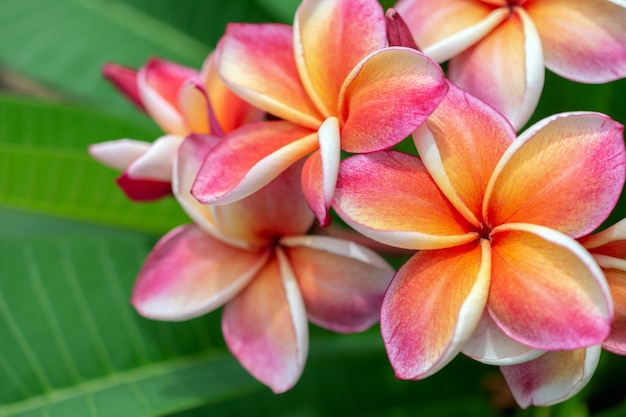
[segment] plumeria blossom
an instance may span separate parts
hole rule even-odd
[[[405,379],[420,379],[435,373],[461,352],[484,362],[507,366],[540,358],[544,352],[589,348],[601,344],[610,333],[613,316],[613,305],[606,278],[592,255],[576,239],[592,232],[608,216],[617,201],[624,183],[626,163],[622,126],[603,114],[581,112],[556,115],[538,122],[517,138],[513,127],[497,111],[458,88],[452,86],[442,104],[412,136],[421,158],[390,150],[354,156],[342,161],[333,207],[347,223],[370,238],[399,247],[419,250],[396,273],[385,296],[381,312],[381,329],[388,355],[398,377]],[[559,381],[559,367],[545,368],[540,376],[551,381]],[[524,384],[522,380],[507,378],[510,384]]]
[[[339,332],[359,332],[378,322],[383,294],[393,274],[392,268],[379,256],[370,250],[352,242],[329,237],[306,235],[315,218],[304,199],[299,181],[303,163],[296,163],[256,193],[234,203],[218,206],[202,205],[188,192],[203,160],[219,141],[217,137],[191,135],[182,144],[175,162],[173,187],[174,195],[195,223],[178,227],[162,238],[149,255],[139,275],[133,292],[132,303],[142,316],[162,320],[183,320],[202,315],[223,305],[222,327],[225,340],[232,353],[252,375],[278,393],[288,390],[296,383],[304,367],[308,349],[308,320],[324,328]]]
[[[105,76],[131,101],[153,118],[166,134],[152,143],[129,139],[114,140],[92,145],[89,149],[92,156],[103,164],[123,172],[117,182],[130,198],[136,200],[152,200],[171,194],[172,164],[176,150],[185,136],[191,133],[223,135],[248,122],[261,120],[264,113],[244,102],[227,89],[216,72],[213,53],[206,59],[201,72],[172,62],[156,59],[152,59],[137,71],[114,64],[105,64],[103,71]]]
[[[302,176],[302,186],[307,200],[323,226],[330,221],[328,210],[334,192],[341,151],[356,153],[375,151],[393,146],[410,134],[438,105],[447,90],[447,84],[439,66],[417,50],[400,46],[388,47],[385,14],[377,0],[304,0],[297,10],[293,27],[279,24],[229,24],[217,50],[217,67],[226,84],[242,98],[282,120],[246,126],[230,135],[210,154],[192,191],[200,201],[211,204],[231,202],[246,196],[263,186],[293,163],[308,155]]]
[[[570,80],[587,83],[602,83],[626,77],[626,32],[623,25],[626,20],[626,3],[622,0],[540,0],[399,0],[395,6],[413,32],[415,40],[425,53],[440,63],[449,60],[448,73],[450,80],[500,110],[518,130],[528,121],[537,105],[544,84],[544,66],[555,73]]]

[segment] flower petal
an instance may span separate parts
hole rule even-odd
[[[484,220],[493,225],[508,223],[530,223],[550,227],[574,237],[579,237],[592,231],[606,219],[618,200],[626,174],[626,154],[623,137],[623,126],[606,116],[595,113],[565,113],[542,120],[527,130],[505,153],[495,169],[486,193],[484,211]]]
[[[543,406],[555,404],[569,399],[585,387],[596,369],[599,359],[601,350],[600,345],[588,348],[569,351],[561,351],[549,352],[532,361],[516,365],[501,367],[501,371],[516,401],[523,409],[532,405]]]
[[[172,166],[178,148],[183,141],[182,137],[175,135],[166,135],[157,139],[143,155],[136,160],[128,167],[127,171],[128,177],[139,179],[148,179],[166,182],[172,182]]]
[[[117,90],[121,92],[124,96],[141,110],[146,111],[139,93],[137,82],[137,71],[133,69],[112,63],[105,63],[102,68],[102,73],[105,78],[114,85]]]
[[[515,7],[507,19],[479,42],[451,60],[448,67],[448,74],[451,81],[492,106],[505,115],[516,129],[520,129],[531,117],[537,105],[544,83],[544,67],[541,42],[538,34],[531,20],[521,7]]]
[[[468,93],[450,83],[450,89],[441,104],[428,119],[427,123],[418,128],[413,134],[415,144],[424,164],[435,181],[446,196],[470,223],[479,228],[485,189],[494,169],[502,155],[516,137],[516,133],[507,120],[492,108]]]
[[[153,201],[167,196],[172,193],[171,186],[171,182],[167,181],[168,182],[148,179],[138,179],[129,177],[127,172],[124,172],[121,176],[116,179],[116,183],[122,190],[128,198],[134,201],[139,202]]]
[[[537,349],[551,350],[580,348],[602,343],[609,333],[613,314],[613,308],[609,289],[601,270],[588,252],[574,240],[554,230],[539,226],[524,224],[508,224],[496,228],[491,232],[493,253],[493,275],[488,304],[489,312],[496,323],[508,336],[521,343]]]
[[[417,379],[427,377],[442,368],[456,356],[473,332],[483,313],[489,290],[491,264],[489,243],[483,240],[480,245],[476,242],[454,248],[419,252],[400,268],[387,290],[381,311],[381,331],[390,361],[399,379]]]
[[[376,1],[372,0],[304,0],[298,8],[294,22],[294,43],[296,64],[305,89],[324,117],[337,116],[338,98],[343,82],[354,67],[367,55],[387,46],[386,27],[382,6]]]
[[[380,320],[380,309],[384,293],[394,273],[390,265],[381,257],[371,250],[349,241],[327,237],[310,235],[308,236],[292,236],[281,239],[281,245],[286,246],[285,250],[299,283],[309,320],[319,326],[333,331],[345,333],[364,331]]]
[[[274,24],[231,24],[227,26],[225,34],[218,44],[217,68],[225,83],[238,95],[251,104],[278,117],[316,130],[323,120],[301,83],[294,57],[292,28],[286,25]]]
[[[598,233],[587,235],[579,239],[579,242],[587,249],[594,254],[600,254],[622,259],[626,259],[626,219],[623,219],[614,225]]]
[[[243,366],[256,378],[268,386],[276,393],[281,393],[291,388],[298,380],[303,370],[308,351],[308,326],[305,308],[294,275],[284,254],[278,249],[276,253],[277,257],[273,257],[251,283],[239,294],[225,306],[222,319],[222,328],[225,340],[230,350]]]
[[[622,355],[626,355],[626,260],[603,255],[594,255],[594,258],[602,269],[607,280],[610,290],[614,305],[614,319],[610,335],[604,342],[602,346],[609,351]]]
[[[134,162],[142,156],[149,150],[151,143],[143,141],[128,139],[120,139],[118,140],[112,140],[90,145],[88,149],[89,154],[97,161],[109,167],[120,171],[124,171]]]
[[[192,224],[176,228],[162,238],[153,249],[146,260],[133,289],[132,304],[142,316],[159,320],[184,320],[202,315],[219,307],[234,296],[254,277],[267,261],[270,252],[247,252],[222,243],[204,232],[201,228]]]
[[[401,15],[413,33],[416,42],[426,54],[438,62],[446,61],[464,50],[484,37],[503,20],[508,13],[507,9],[498,9],[494,11],[493,8],[478,1],[452,0],[443,1],[439,0],[399,0],[394,7]]]
[[[579,0],[574,2],[566,0],[548,0],[539,2],[528,2],[527,10],[535,23],[544,46],[546,66],[554,72],[564,77],[578,82],[595,83],[602,83],[626,77],[626,32],[623,25],[626,20],[626,4],[622,1]]]
[[[435,249],[454,246],[476,240],[477,236],[472,228],[449,202],[437,187],[419,159],[414,156],[393,151],[382,151],[369,154],[356,155],[346,159],[341,162],[333,207],[340,217],[356,230],[373,239],[392,246],[410,249]]]
[[[223,133],[216,120],[211,120],[211,117],[215,118],[211,113],[209,98],[206,89],[199,79],[191,78],[181,85],[179,92],[179,103],[180,111],[185,122],[191,132],[198,134],[207,134],[211,133],[217,136],[223,136]],[[210,128],[213,123],[213,129]]]
[[[327,226],[331,220],[329,210],[335,191],[341,155],[340,136],[338,120],[332,116],[323,123],[318,132],[318,136],[320,149],[309,156],[304,167],[302,178],[302,188],[308,203],[318,219],[321,226]]]
[[[416,43],[410,30],[406,23],[395,9],[391,8],[385,13],[387,35],[389,46],[402,46],[413,49],[420,50],[420,49]]]
[[[448,90],[448,84],[440,67],[432,60],[416,50],[402,47],[393,47],[375,52],[365,58],[357,65],[346,79],[339,98],[340,106],[339,111],[342,128],[342,149],[348,152],[358,153],[375,151],[388,148],[400,142],[405,138],[430,115],[439,104]]]
[[[544,350],[536,350],[513,340],[500,330],[486,310],[469,340],[463,347],[462,353],[480,362],[491,365],[511,365],[525,362],[535,359],[543,354]]]
[[[147,111],[157,124],[167,133],[184,136],[190,131],[181,114],[179,104],[179,89],[188,79],[197,77],[198,72],[190,68],[182,66],[172,62],[156,59],[152,59],[143,67],[139,71],[137,77],[138,86],[142,101]]]
[[[204,162],[191,193],[204,204],[222,204],[236,201],[249,195],[261,188],[299,159],[318,148],[317,133],[285,121],[274,121],[247,124],[227,135],[218,146],[213,149]]]

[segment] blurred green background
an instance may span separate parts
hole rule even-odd
[[[0,416],[106,417],[197,416],[465,416],[626,416],[626,359],[604,352],[598,370],[585,391],[567,402],[550,408],[517,409],[496,367],[482,365],[461,356],[436,375],[422,381],[397,381],[387,360],[377,327],[361,334],[337,336],[311,325],[311,349],[307,366],[299,384],[287,394],[276,395],[249,376],[229,354],[220,335],[219,311],[181,324],[156,322],[140,318],[128,304],[133,281],[146,255],[162,233],[188,220],[172,199],[148,205],[128,202],[112,181],[118,174],[93,162],[86,153],[88,144],[124,137],[151,141],[161,133],[151,120],[126,102],[100,75],[102,64],[110,61],[137,68],[153,55],[198,68],[221,36],[227,22],[291,22],[298,0],[4,0],[0,1],[0,326]],[[600,85],[578,85],[548,73],[541,102],[531,122],[561,111],[596,110],[626,124],[626,80]],[[626,217],[626,201],[624,195],[607,224]]]

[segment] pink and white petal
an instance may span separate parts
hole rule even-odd
[[[127,171],[128,177],[139,179],[149,179],[166,182],[171,182],[173,173],[172,168],[178,147],[182,144],[184,138],[176,135],[166,135],[157,139],[143,155],[136,160],[128,167]]]
[[[268,261],[270,252],[247,252],[223,243],[204,232],[200,227],[192,224],[178,227],[163,237],[153,249],[147,258],[139,274],[133,290],[132,304],[142,316],[159,320],[178,321],[200,316],[219,307],[229,300],[254,278]]]
[[[622,1],[579,0],[574,2],[566,0],[549,0],[538,2],[528,2],[527,10],[536,25],[544,47],[545,62],[548,69],[564,77],[575,81],[589,83],[603,83],[626,77],[626,32],[623,25],[626,20],[626,4]]]
[[[519,223],[499,226],[491,231],[493,255],[493,274],[488,304],[489,313],[499,327],[511,338],[530,347],[542,350],[571,350],[602,343],[609,334],[613,317],[613,306],[608,285],[602,272],[593,258],[578,242],[555,230],[540,226]]]
[[[623,137],[623,126],[604,115],[596,113],[565,113],[546,118],[531,127],[519,137],[505,153],[495,169],[486,192],[484,211],[484,218],[489,224],[518,223],[538,224],[558,230],[575,238],[582,236],[594,230],[607,218],[620,196],[626,174],[626,154]]]
[[[128,198],[134,201],[141,202],[153,201],[168,196],[172,194],[171,182],[148,179],[136,178],[131,178],[126,171],[121,176],[116,179],[116,183],[122,190]]]
[[[377,1],[367,0],[304,0],[297,10],[294,22],[294,47],[296,64],[303,84],[312,100],[325,118],[337,115],[338,99],[343,82],[355,66],[366,56],[387,46],[386,26],[383,9]]]
[[[531,117],[537,105],[543,86],[545,72],[540,38],[531,20],[521,7],[515,7],[507,19],[478,43],[450,61],[448,69],[450,80],[502,113],[516,129],[520,129]]]
[[[137,71],[134,69],[112,63],[105,63],[102,68],[102,75],[110,82],[114,85],[116,89],[122,93],[127,99],[143,111],[146,111],[139,93],[137,82]]]
[[[600,254],[622,259],[626,259],[626,220],[625,218],[612,226],[598,233],[587,235],[579,239],[580,243],[593,254]]]
[[[148,152],[152,144],[148,142],[129,139],[121,139],[117,140],[112,140],[90,145],[88,149],[89,154],[97,161],[109,167],[120,171],[124,171],[135,161]]]
[[[415,156],[393,151],[381,151],[375,153],[356,155],[343,160],[340,166],[333,207],[339,216],[353,228],[371,239],[393,246],[408,249],[436,249],[455,246],[476,240],[478,236],[471,225],[465,221],[452,204],[445,198],[424,167],[420,159]]]
[[[490,6],[477,1],[455,0],[444,1],[438,0],[399,0],[394,7],[405,21],[413,33],[415,41],[424,52],[438,62],[443,62],[458,54],[485,36],[505,18],[508,10],[495,10]]]
[[[277,238],[283,236],[304,234],[309,230],[314,220],[314,214],[310,209],[304,197],[301,185],[302,168],[305,160],[299,160],[292,165],[265,186],[249,196],[235,202],[211,207],[216,227],[222,235],[244,241],[251,247],[265,247],[274,245]]]
[[[251,104],[278,117],[312,129],[317,129],[323,120],[323,118],[309,97],[300,80],[294,57],[293,32],[291,27],[279,24],[231,24],[227,26],[225,34],[219,42],[217,52],[217,69],[224,81],[233,92]]]
[[[487,311],[485,311],[471,337],[463,347],[462,353],[480,362],[491,365],[496,365],[500,366],[518,364],[532,360],[542,355],[545,351],[531,348],[512,339],[502,332],[492,319]]]
[[[216,63],[216,53],[211,53],[205,61],[201,70],[200,77],[204,84],[206,90],[210,99],[211,108],[220,127],[224,133],[228,133],[244,124],[254,122],[261,121],[265,116],[265,112],[255,107],[241,99],[228,88],[219,75]]]
[[[290,389],[298,380],[303,370],[308,352],[308,326],[305,308],[294,274],[284,253],[278,248],[275,254],[252,282],[239,294],[225,306],[222,318],[222,329],[227,346],[247,371],[260,381],[268,386],[276,393],[281,393]]]
[[[500,369],[517,403],[523,408],[531,406],[546,406],[562,402],[572,397],[586,386],[598,365],[601,349],[599,345],[584,349],[579,349],[571,351],[560,351],[548,352],[535,360],[516,365],[500,367]]]
[[[489,290],[491,271],[491,257],[489,243],[485,240],[453,248],[418,252],[402,266],[394,277],[385,295],[381,311],[381,331],[389,359],[397,377],[403,379],[421,379],[433,374],[452,360],[461,350],[474,331],[483,313]]]
[[[614,306],[614,319],[610,335],[603,343],[604,348],[614,353],[622,355],[626,355],[626,260],[603,255],[598,255],[594,254],[594,258],[602,269],[608,282]]]
[[[394,273],[393,269],[382,257],[371,250],[349,241],[322,236],[306,235],[308,236],[290,236],[281,239],[280,244],[284,247],[298,281],[310,321],[321,327],[337,332],[347,333],[364,331],[380,320],[380,309],[384,293]]]
[[[402,47],[392,47],[372,53],[361,61],[346,78],[339,99],[339,111],[342,134],[342,150],[354,153],[364,153],[389,148],[409,136],[437,107],[448,90],[448,84],[440,67],[432,60],[416,50]]]
[[[153,59],[138,71],[137,81],[140,95],[147,112],[165,132],[184,136],[190,132],[181,114],[178,101],[180,88],[188,79],[197,77],[198,72],[190,68],[168,61]]]
[[[515,131],[508,121],[494,109],[463,90],[450,83],[449,91],[440,105],[428,119],[427,123],[419,127],[413,134],[413,139],[420,157],[435,181],[446,196],[465,218],[476,227],[480,227],[480,221],[485,189],[495,167],[502,155],[516,137]]]
[[[205,160],[192,189],[192,194],[204,204],[223,204],[233,202],[244,198],[263,187],[294,163],[318,148],[318,138],[315,132],[289,122],[281,121],[272,121],[246,124],[223,138],[220,144],[214,148]]]
[[[324,122],[318,131],[318,137],[320,149],[309,156],[306,161],[302,175],[302,188],[310,208],[313,210],[321,226],[327,226],[331,220],[329,210],[335,191],[341,155],[341,148],[339,126],[338,121],[335,117],[331,117]]]

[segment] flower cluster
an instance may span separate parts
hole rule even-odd
[[[550,116],[517,134],[533,114],[543,87],[544,67],[578,82],[605,82],[626,76],[626,5],[616,1],[512,0],[402,0],[385,14],[377,0],[303,0],[292,24],[231,24],[200,71],[154,58],[138,71],[107,63],[103,74],[166,132],[152,144],[126,139],[92,145],[90,152],[96,159],[123,172],[117,183],[132,200],[150,200],[173,194],[193,222],[167,233],[148,256],[135,284],[132,303],[141,315],[160,320],[185,320],[222,307],[222,328],[228,348],[249,372],[277,393],[293,387],[304,369],[308,346],[308,321],[335,332],[359,332],[379,322],[389,359],[399,379],[420,379],[434,374],[460,353],[485,363],[499,366],[519,405],[546,405],[565,400],[583,388],[595,370],[601,348],[626,355],[626,219],[594,235],[616,205],[626,178],[626,156],[622,125],[599,113],[573,112]],[[382,244],[415,251],[396,273],[374,249]],[[332,210],[351,228],[346,239],[311,233],[314,224],[330,228]],[[417,152],[406,153],[390,149],[411,135]],[[437,62],[449,61],[446,75]]]

